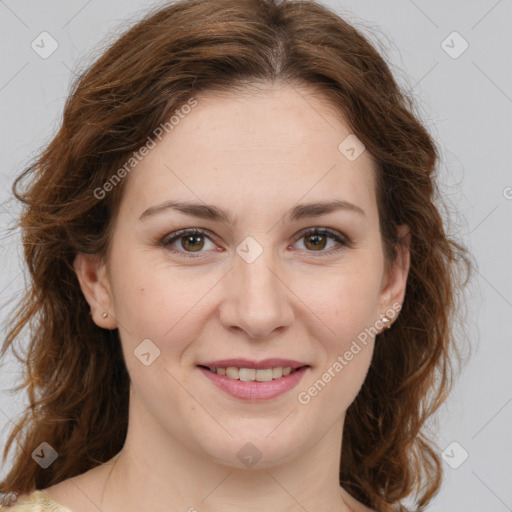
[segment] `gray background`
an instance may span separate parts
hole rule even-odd
[[[422,116],[438,143],[442,156],[440,170],[442,189],[449,206],[452,234],[470,248],[479,265],[464,301],[467,305],[466,326],[473,352],[450,398],[438,416],[438,444],[445,453],[446,476],[442,490],[429,510],[433,512],[512,511],[512,442],[510,434],[512,415],[511,335],[512,303],[512,186],[511,157],[512,91],[511,75],[512,63],[512,0],[453,1],[427,0],[333,0],[325,2],[379,43],[401,84],[415,95]],[[2,61],[0,72],[1,139],[0,196],[1,249],[0,259],[0,326],[5,331],[6,302],[18,297],[23,286],[19,237],[7,231],[19,208],[11,197],[10,186],[15,176],[56,132],[72,76],[90,62],[90,55],[99,55],[98,44],[117,30],[128,27],[152,2],[141,0],[74,0],[70,1],[0,0],[0,38]],[[0,371],[0,446],[26,403],[26,396],[7,391],[19,378],[21,367],[9,354]],[[30,46],[43,31],[49,32],[59,45],[53,54],[44,60]],[[466,40],[470,47],[458,56]],[[455,31],[464,39],[448,35]]]

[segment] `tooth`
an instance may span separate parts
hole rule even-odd
[[[257,381],[271,381],[273,377],[273,373],[272,369],[257,369],[255,377]]]
[[[283,369],[282,367],[272,368],[272,376],[274,379],[279,378],[281,378],[283,375]]]
[[[254,381],[256,377],[256,370],[254,369],[240,368],[239,371],[239,377],[241,381]]]
[[[253,381],[266,382],[288,375],[293,371],[291,367],[280,367],[260,369],[239,368],[235,367],[217,368],[212,367],[211,370],[215,373],[226,376],[232,379],[238,379],[242,381]]]
[[[235,367],[227,367],[226,370],[226,376],[233,379],[238,379],[239,377],[239,369]]]

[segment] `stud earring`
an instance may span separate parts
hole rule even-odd
[[[107,318],[108,314],[109,313],[103,312],[101,316],[102,316],[103,319]]]
[[[384,325],[384,329],[390,329],[392,324],[391,320],[386,316],[382,316],[381,319],[381,321]]]

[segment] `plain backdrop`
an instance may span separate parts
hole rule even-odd
[[[510,369],[512,350],[512,174],[511,170],[512,84],[512,0],[447,1],[443,0],[332,0],[323,2],[362,30],[381,49],[401,84],[415,95],[419,111],[441,149],[440,181],[449,209],[452,235],[471,249],[479,267],[463,301],[467,306],[467,341],[472,347],[472,354],[450,398],[438,416],[437,441],[445,456],[446,477],[441,491],[429,510],[433,512],[512,512],[512,373]],[[8,231],[20,209],[10,192],[13,179],[55,134],[74,73],[88,64],[102,40],[133,24],[142,12],[156,3],[142,0],[45,0],[0,0],[0,102],[1,120],[0,213],[1,233],[0,268],[0,323],[3,334],[10,301],[18,298],[24,285],[19,235]],[[7,435],[27,401],[26,395],[8,392],[19,381],[21,368],[10,353],[0,369],[0,445],[4,446]],[[46,52],[58,45],[53,53],[45,59],[32,48],[44,36]],[[0,476],[5,475],[8,467],[2,467]]]

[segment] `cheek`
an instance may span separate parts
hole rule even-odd
[[[297,392],[297,399],[299,403],[308,407],[313,418],[321,414],[327,423],[332,422],[349,407],[356,397],[366,377],[372,358],[376,331],[375,327],[377,304],[375,289],[375,280],[371,279],[362,281],[353,275],[332,280],[327,300],[320,295],[309,295],[308,305],[322,320],[320,332],[312,333],[317,341],[318,366]]]
[[[313,378],[300,391],[297,397],[299,403],[311,407],[310,412],[312,416],[322,415],[328,424],[332,423],[338,416],[344,413],[356,398],[366,377],[370,364],[373,351],[373,340],[365,345],[357,341],[353,341],[343,350],[337,351],[326,366],[322,367]]]
[[[378,308],[381,277],[379,261],[369,252],[365,255],[361,255],[343,267],[332,269],[329,275],[317,280],[318,286],[311,286],[311,280],[305,281],[299,293],[304,297],[311,316],[315,316],[322,321],[316,323],[319,330],[310,334],[318,341],[319,367],[308,383],[309,388],[302,387],[301,391],[306,392],[305,401],[322,392],[323,398],[317,402],[327,403],[331,400],[338,404],[335,409],[340,410],[340,406],[348,407],[357,394],[366,376],[373,352],[374,340],[377,333],[376,323],[379,318]]]
[[[203,319],[207,314],[204,306],[208,303],[207,296],[221,276],[218,272],[206,272],[198,267],[179,267],[161,257],[156,261],[150,251],[123,251],[123,247],[119,244],[117,254],[113,254],[112,261],[118,260],[119,264],[114,266],[111,273],[115,312],[123,338],[132,350],[144,339],[151,339],[164,354],[170,351],[180,352],[201,328]]]
[[[378,307],[380,295],[381,274],[378,261],[370,261],[371,258],[357,257],[345,265],[318,272],[310,278],[304,278],[298,279],[293,288],[295,293],[300,296],[309,309],[312,315],[316,315],[321,322],[327,344],[332,349],[339,349],[366,328],[372,326],[378,318]]]

